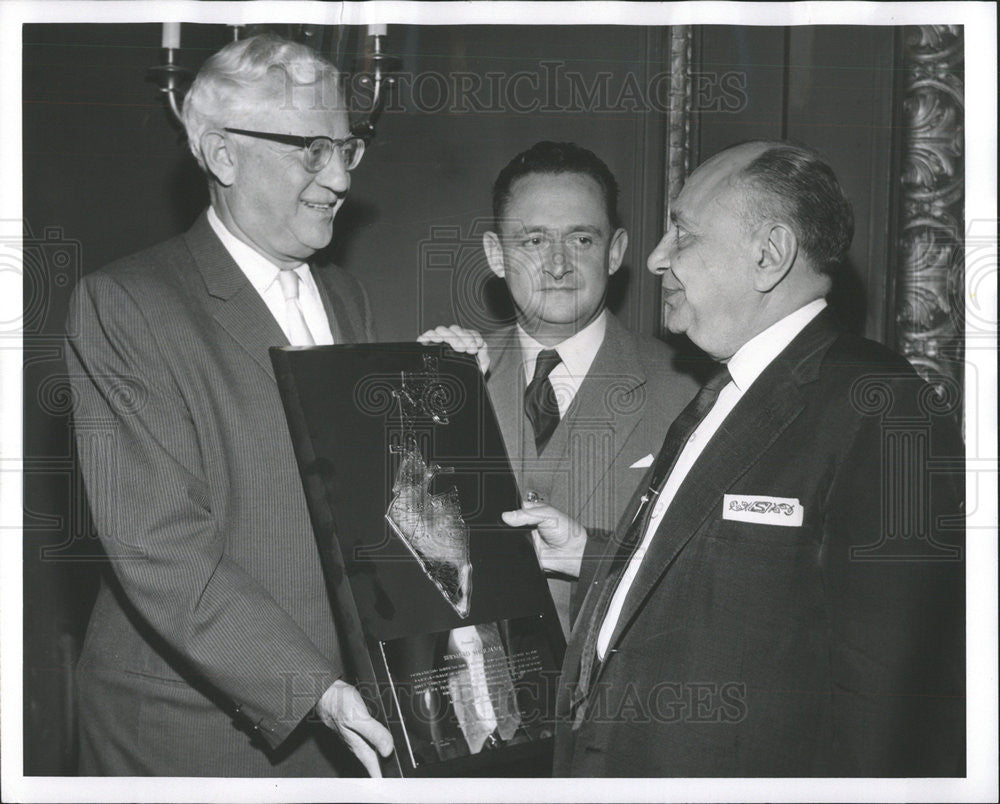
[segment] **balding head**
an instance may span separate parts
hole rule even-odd
[[[647,261],[650,270],[662,276],[666,321],[671,331],[686,333],[697,345],[717,359],[726,359],[753,337],[813,299],[821,298],[830,290],[830,270],[846,256],[853,228],[850,209],[830,168],[812,151],[792,144],[759,141],[739,144],[709,158],[691,174],[671,208],[669,229]]]
[[[786,142],[755,141],[735,146],[717,156],[731,152],[746,163],[732,177],[733,185],[742,191],[740,199],[749,231],[769,220],[786,222],[796,234],[801,251],[815,271],[832,276],[846,260],[854,232],[853,212],[831,167],[812,149]]]

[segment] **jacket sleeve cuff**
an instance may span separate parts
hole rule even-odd
[[[329,669],[307,673],[287,673],[283,679],[281,700],[277,701],[273,712],[267,713],[257,710],[249,702],[233,701],[233,712],[237,720],[255,736],[263,740],[272,748],[278,748],[311,712],[327,688],[342,676],[342,672]]]

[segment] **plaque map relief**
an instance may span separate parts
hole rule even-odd
[[[520,494],[478,362],[445,346],[381,343],[271,349],[271,355],[299,467],[348,680],[357,684],[373,711],[392,733],[396,750],[382,763],[384,776],[550,775],[558,674],[566,644],[527,528],[508,528],[500,514],[520,505]]]
[[[415,413],[428,417],[438,425],[448,425],[447,414],[438,397],[438,366],[436,357],[424,356],[424,373],[416,375],[400,372],[400,387],[391,392],[399,407],[402,445],[394,449],[399,453],[399,465],[392,488],[393,495],[385,515],[393,531],[412,553],[423,571],[461,618],[468,618],[471,605],[472,577],[469,544],[469,529],[462,517],[460,495],[455,487],[437,495],[430,491],[435,475],[450,472],[451,468],[427,463],[412,431]]]

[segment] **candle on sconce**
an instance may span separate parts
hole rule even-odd
[[[367,26],[367,37],[384,36],[387,34],[387,24],[371,24]]]
[[[180,47],[181,37],[181,23],[163,23],[162,30],[162,48],[167,49],[176,49]]]

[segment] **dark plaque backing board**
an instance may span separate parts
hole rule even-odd
[[[346,656],[346,671],[393,733],[396,750],[382,765],[386,776],[546,775],[550,761],[557,677],[566,645],[527,530],[506,527],[499,513],[520,507],[520,497],[476,359],[444,347],[405,343],[271,349],[271,356],[302,478],[329,592]]]

